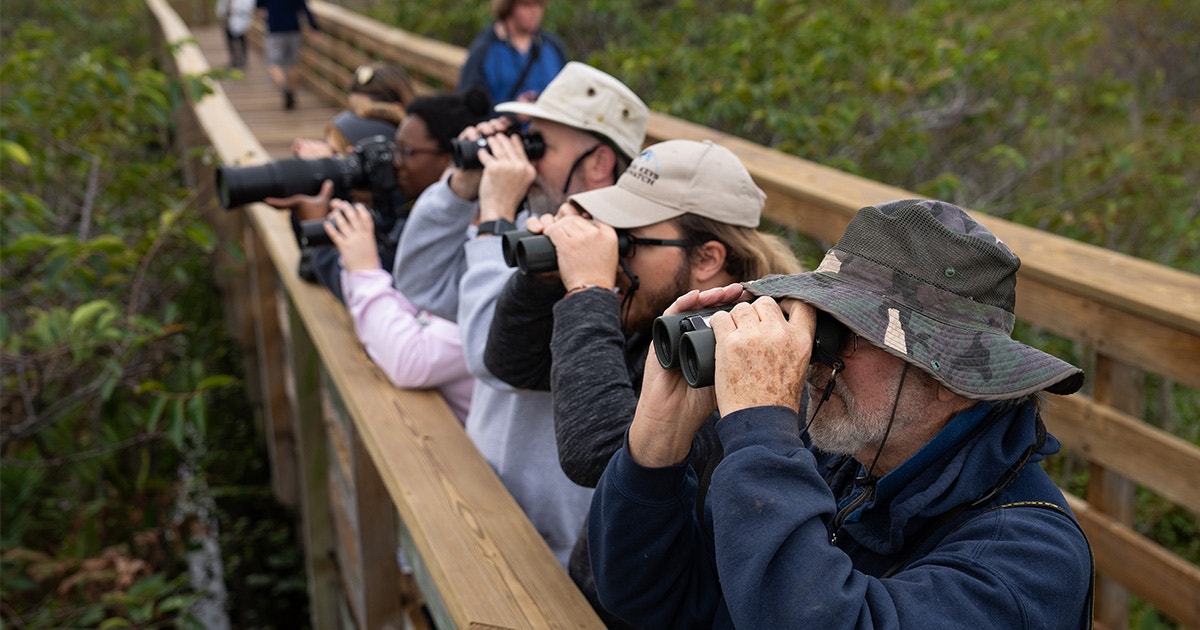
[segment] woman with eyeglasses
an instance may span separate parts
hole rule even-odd
[[[341,258],[340,282],[342,297],[352,317],[358,335],[368,353],[397,387],[439,390],[460,421],[466,417],[475,381],[467,371],[457,324],[429,313],[394,288],[391,274],[385,268],[378,251],[374,218],[364,205],[335,199],[325,229]],[[412,204],[424,189],[439,179],[451,162],[450,141],[462,129],[477,123],[489,113],[490,101],[483,91],[473,91],[464,96],[447,94],[415,98],[397,132],[393,158],[398,186]]]

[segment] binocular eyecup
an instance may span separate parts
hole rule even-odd
[[[665,369],[680,369],[689,387],[697,388],[711,386],[715,380],[715,336],[708,322],[716,312],[732,310],[733,304],[718,307],[657,317],[652,328],[653,347],[660,365]],[[822,311],[818,311],[811,360],[825,364],[840,371],[844,366],[837,354],[850,335],[848,328],[832,316]]]

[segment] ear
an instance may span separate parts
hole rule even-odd
[[[724,244],[715,240],[710,240],[692,249],[690,261],[692,288],[707,288],[708,287],[729,284],[720,279],[724,277],[727,252]],[[719,284],[713,284],[715,280]]]
[[[617,161],[617,156],[614,150],[608,144],[601,144],[591,156],[586,160],[586,175],[589,186],[588,190],[612,185],[616,183],[613,179],[613,174]]]

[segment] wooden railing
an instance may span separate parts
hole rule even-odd
[[[285,220],[268,208],[251,206],[244,214],[221,214],[211,196],[211,164],[192,161],[197,187],[223,237],[245,248],[246,262],[224,261],[238,270],[225,292],[234,330],[240,330],[258,374],[257,390],[271,436],[275,476],[294,476],[306,527],[315,620],[328,620],[335,609],[338,579],[349,594],[351,613],[360,627],[372,627],[404,603],[395,590],[404,580],[389,561],[395,541],[386,528],[399,528],[423,596],[440,624],[520,627],[599,624],[437,396],[393,389],[360,349],[344,311],[323,291],[295,279],[296,245]],[[1200,568],[1145,538],[1132,527],[1134,490],[1142,486],[1195,515],[1200,514],[1200,449],[1143,420],[1145,374],[1200,390],[1200,277],[979,214],[977,218],[1021,256],[1017,312],[1020,320],[1073,341],[1089,367],[1087,394],[1050,398],[1044,417],[1051,431],[1091,466],[1086,497],[1067,496],[1091,541],[1098,571],[1097,625],[1112,628],[1128,627],[1128,591],[1187,628],[1200,628]],[[768,195],[767,220],[832,243],[859,207],[916,194],[841,172],[678,119],[652,113],[647,144],[670,138],[711,139],[735,151]],[[309,84],[338,99],[354,66],[379,59],[401,65],[430,90],[454,85],[464,50],[410,34],[318,0],[310,0],[325,36],[305,44],[304,75]],[[211,162],[244,155],[254,139],[218,91],[182,114],[184,148],[207,147]],[[165,44],[187,36],[163,0],[147,0],[159,22]],[[201,73],[207,66],[185,46],[174,52],[172,63],[180,74]],[[346,515],[340,530],[358,534],[356,540],[337,540],[320,522],[330,513]],[[324,424],[318,390],[327,391],[340,421]],[[327,469],[340,470],[345,485],[326,494]],[[351,506],[329,506],[329,497],[349,498]],[[286,499],[290,487],[277,479],[277,492]],[[334,442],[328,456],[320,442]]]

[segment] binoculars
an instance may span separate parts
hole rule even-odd
[[[484,168],[478,157],[479,151],[484,150],[490,152],[487,137],[481,137],[475,140],[453,139],[451,141],[453,163],[458,168],[464,170],[476,170]],[[531,160],[539,159],[544,155],[546,146],[544,140],[540,134],[515,133],[520,138],[527,157]]]
[[[714,383],[715,371],[715,336],[709,324],[710,319],[716,312],[732,310],[734,304],[719,307],[663,316],[656,318],[652,328],[654,350],[660,365],[665,369],[680,368],[689,387],[697,388],[710,386]],[[849,329],[830,315],[822,311],[818,311],[812,354],[812,359],[839,370],[845,366],[836,354],[849,337]]]
[[[556,271],[558,267],[557,252],[550,238],[542,234],[536,234],[526,230],[519,230],[502,233],[502,249],[504,260],[509,267],[517,267],[523,274],[529,274]],[[618,255],[624,257],[629,251],[630,239],[623,231],[618,231]]]

